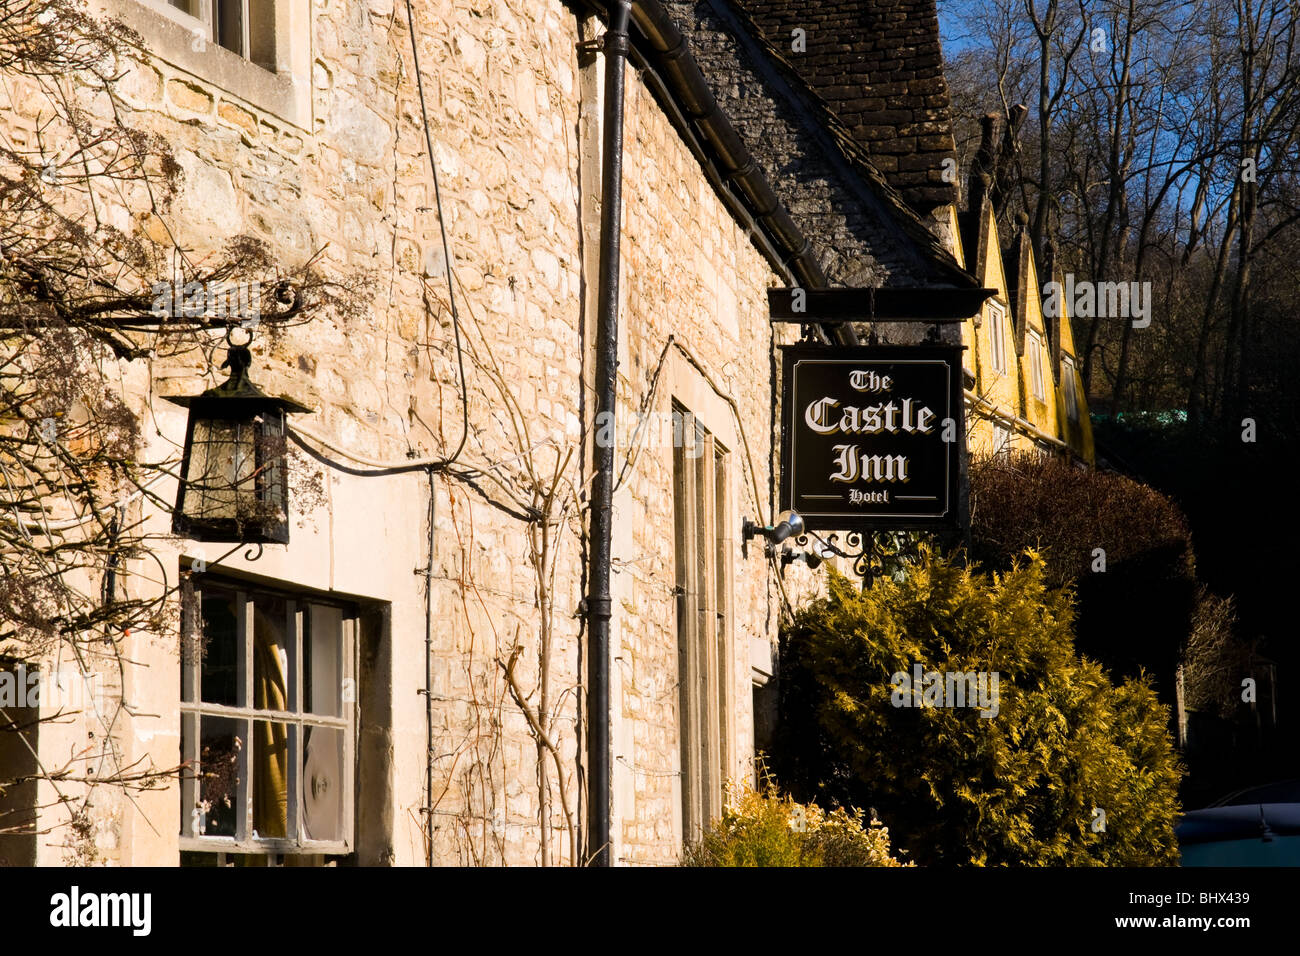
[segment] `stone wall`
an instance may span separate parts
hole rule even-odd
[[[772,451],[770,389],[772,342],[766,295],[772,272],[714,196],[697,165],[644,86],[629,85],[624,230],[626,324],[620,349],[620,412],[635,415],[657,372],[662,376],[651,407],[661,423],[669,417],[674,399],[726,445],[729,513],[723,516],[732,553],[733,594],[733,779],[751,776],[752,728],[749,642],[774,638],[777,607],[760,547],[752,545],[747,559],[740,554],[740,517],[769,516],[768,478]],[[673,537],[673,450],[663,440],[644,448],[616,498],[618,562],[613,580],[619,613],[614,633],[616,698],[615,769],[619,859],[631,863],[663,863],[678,812],[676,708],[672,665],[665,667],[665,655],[676,655]],[[736,399],[739,415],[735,415],[726,398]],[[703,366],[704,374],[690,365],[693,357]]]
[[[432,614],[433,854],[434,863],[541,863],[539,755],[547,771],[549,861],[569,861],[563,805],[581,823],[578,716],[582,693],[583,514],[590,475],[582,439],[590,413],[590,323],[598,212],[599,60],[579,63],[578,42],[593,35],[592,24],[556,0],[519,5],[500,0],[419,0],[417,38],[452,262],[468,392],[469,431],[456,468],[435,478]],[[118,90],[133,123],[164,135],[185,174],[181,194],[160,219],[141,207],[125,210],[130,227],[159,238],[164,223],[197,262],[243,232],[266,240],[287,268],[313,257],[328,275],[366,277],[372,291],[362,320],[322,311],[309,324],[254,341],[254,377],[268,392],[293,394],[316,410],[299,422],[337,447],[379,463],[448,455],[462,440],[462,395],[436,203],[404,14],[388,0],[287,0],[286,16],[311,27],[291,35],[288,70],[311,85],[306,105],[272,89],[224,50],[209,46],[206,61],[165,18],[126,0],[101,0],[109,11],[127,14],[153,51],[148,63],[132,63]],[[723,206],[650,93],[629,70],[619,412],[668,411],[676,397],[728,441],[732,586],[732,773],[744,777],[751,767],[750,646],[774,641],[778,596],[762,556],[741,557],[740,517],[770,517],[772,336],[764,293],[776,276]],[[229,573],[348,596],[388,623],[377,665],[391,714],[389,771],[390,780],[361,780],[363,799],[386,801],[384,812],[368,813],[359,856],[366,862],[424,863],[425,712],[424,673],[427,480],[421,471],[364,477],[299,456],[294,467],[321,487],[292,514],[292,542],[250,562],[239,552],[221,562]],[[671,447],[661,444],[636,454],[618,491],[614,572],[615,856],[625,863],[671,863],[680,849]],[[177,635],[136,633],[123,640],[129,666],[121,692],[131,705],[112,729],[119,761],[175,767],[179,740]],[[171,865],[178,860],[179,798],[175,785],[123,800],[101,787],[92,802],[93,844],[105,863]],[[217,379],[201,349],[123,369],[124,386],[148,423],[146,459],[175,458],[185,414],[155,396],[196,393]],[[560,769],[541,753],[503,675],[509,662],[530,708],[540,706],[542,634],[550,644],[545,710]],[[225,548],[175,540],[156,545],[170,586],[191,559],[215,560]],[[88,715],[41,736],[52,753],[81,743],[97,729]],[[131,587],[160,587],[153,561],[137,560]],[[170,518],[150,505],[140,514],[149,530],[165,537]],[[68,854],[53,838],[40,847],[41,863],[61,863]],[[0,122],[17,124],[23,100],[0,103]],[[356,471],[370,468],[317,445],[325,457]],[[547,512],[548,522],[519,521],[531,508]]]

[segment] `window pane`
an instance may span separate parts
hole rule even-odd
[[[170,5],[192,16],[199,17],[198,0],[169,0]]]
[[[254,645],[253,654],[254,676],[254,707],[263,710],[285,711],[289,708],[288,687],[288,650],[286,632],[287,603],[283,598],[259,594],[254,599]]]
[[[200,683],[201,687],[201,699],[205,702],[233,706],[239,705],[239,681],[238,598],[231,592],[204,587],[202,593],[203,646]]]
[[[240,782],[240,753],[245,743],[242,737],[243,722],[232,718],[202,716],[201,723],[199,758],[199,805],[198,829],[199,835],[235,837],[237,830]]]
[[[254,740],[252,773],[253,783],[253,829],[257,837],[287,837],[287,806],[289,762],[288,729],[285,723],[257,720],[254,724]]]
[[[275,72],[277,67],[276,61],[275,6],[274,0],[248,0],[250,50],[247,55],[250,60],[268,70]]]
[[[701,735],[696,704],[699,665],[696,642],[697,622],[695,611],[698,556],[695,552],[695,470],[691,465],[692,446],[697,432],[693,416],[673,405],[675,439],[673,452],[674,492],[675,565],[677,605],[678,675],[678,718],[683,834],[689,841],[696,838],[701,829],[700,784],[701,769],[699,752]]]
[[[1041,346],[1037,335],[1030,334],[1028,344],[1033,390],[1034,395],[1040,399],[1044,397],[1041,357]]]
[[[243,8],[244,0],[213,0],[215,40],[219,45],[241,55],[245,55],[243,35]]]
[[[307,712],[327,716],[341,716],[342,674],[343,617],[340,609],[326,605],[311,605],[304,621],[303,676],[303,691]]]
[[[1004,426],[995,424],[994,429],[995,440],[994,445],[994,454],[1009,454],[1011,449],[1011,431]]]
[[[713,582],[709,578],[715,544],[711,539],[713,531],[709,458],[713,455],[709,433],[697,424],[694,467],[695,475],[692,508],[695,517],[692,523],[695,537],[696,577],[693,590],[697,617],[695,658],[697,662],[697,685],[694,690],[701,738],[699,755],[701,770],[701,823],[707,825],[711,818],[715,792],[720,793],[718,750],[719,731],[716,704],[716,679],[715,666],[711,661],[713,639],[716,632],[716,619],[712,619]]]
[[[1044,347],[1042,341],[1036,338],[1035,342],[1034,363],[1037,393],[1039,398],[1045,398],[1045,382],[1042,357]]]
[[[340,841],[344,839],[344,775],[345,739],[342,730],[308,725],[305,729],[306,736],[304,770],[302,776],[302,798],[304,838],[314,840]]]
[[[993,366],[998,372],[1006,372],[1004,312],[999,308],[991,306],[989,315],[990,323],[990,341]]]
[[[1074,365],[1067,359],[1063,364],[1064,390],[1068,416],[1071,422],[1076,421],[1078,416],[1077,395],[1075,390]]]

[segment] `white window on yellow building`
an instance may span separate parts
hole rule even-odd
[[[1043,345],[1042,340],[1037,333],[1031,331],[1028,335],[1027,350],[1029,354],[1032,390],[1035,397],[1040,400],[1045,400],[1045,389],[1043,359]]]
[[[266,855],[337,855],[352,852],[356,693],[355,666],[356,614],[352,608],[303,595],[199,575],[192,600],[185,601],[181,685],[181,752],[187,771],[181,778],[181,862],[202,863],[212,854],[265,859]]]
[[[1075,366],[1073,360],[1068,357],[1063,357],[1063,389],[1068,421],[1073,422],[1078,422],[1079,416],[1078,398],[1076,390],[1075,373]]]
[[[1013,449],[1013,434],[1012,429],[1000,423],[994,422],[994,434],[993,455],[998,456],[1010,456]]]
[[[992,364],[995,371],[1001,374],[1005,374],[1007,370],[1006,353],[1006,315],[1003,307],[995,303],[990,302],[988,306],[989,310],[989,332]]]
[[[683,838],[696,840],[706,825],[721,815],[723,791],[731,764],[730,739],[732,731],[730,629],[730,551],[725,529],[731,510],[727,500],[728,453],[690,412],[676,405],[674,415],[681,416],[682,428],[674,430],[684,438],[674,444],[674,509],[676,540],[676,577],[679,677],[678,686]]]

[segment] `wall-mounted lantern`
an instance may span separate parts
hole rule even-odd
[[[227,381],[196,396],[168,397],[169,401],[187,408],[189,413],[177,498],[173,516],[173,532],[199,541],[288,544],[289,536],[285,414],[310,413],[311,409],[289,398],[268,396],[249,380],[248,370],[252,359],[247,343],[235,345],[227,333],[228,353],[222,367],[231,370]]]

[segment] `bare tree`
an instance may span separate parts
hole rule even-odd
[[[1140,403],[1160,407],[1183,405],[1194,422],[1212,413],[1233,419],[1248,400],[1256,355],[1255,271],[1275,254],[1272,245],[1288,238],[1297,214],[1290,175],[1300,130],[1297,102],[1296,4],[1288,0],[1113,0],[1067,8],[1057,0],[1000,0],[956,16],[964,45],[948,66],[966,127],[990,107],[1005,116],[1016,96],[1034,104],[1033,128],[1017,145],[1018,192],[1010,204],[1029,214],[1036,251],[1042,256],[1049,241],[1062,269],[1092,282],[1148,282],[1159,295],[1153,327],[1144,330],[1100,315],[1075,317],[1082,372],[1092,398],[1117,413]]]

